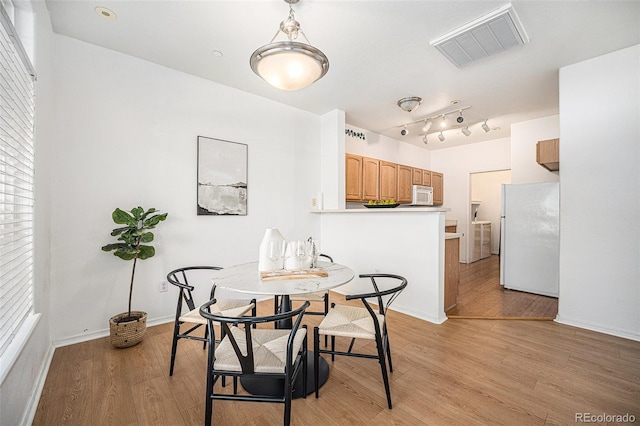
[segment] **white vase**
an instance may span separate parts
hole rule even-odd
[[[283,259],[275,262],[270,260],[268,255],[269,243],[271,241],[279,241],[284,242],[284,238],[277,228],[267,228],[259,248],[259,256],[258,271],[271,271],[281,269],[283,269]]]

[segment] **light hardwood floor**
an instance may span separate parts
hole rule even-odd
[[[447,311],[448,318],[504,319],[554,320],[558,311],[558,299],[529,293],[504,289],[499,283],[500,265],[500,256],[493,255],[488,258],[472,263],[460,265],[460,277],[458,305]]]
[[[622,415],[629,413],[640,419],[640,343],[546,321],[505,321],[458,319],[436,325],[391,311],[389,322],[394,371],[391,375],[392,410],[387,409],[379,366],[375,360],[339,357],[331,366],[329,381],[321,388],[319,400],[311,396],[293,401],[292,425],[542,425],[573,424],[577,413]],[[168,376],[172,327],[166,324],[150,328],[143,342],[132,348],[114,349],[105,338],[56,349],[33,425],[203,425],[206,352],[198,342],[180,341],[174,376]],[[214,406],[214,425],[280,425],[284,406],[278,404],[215,401]],[[259,303],[259,314],[265,314],[273,309],[271,300]],[[344,302],[342,295],[331,293],[331,301]],[[305,321],[311,326],[322,318],[309,316]]]

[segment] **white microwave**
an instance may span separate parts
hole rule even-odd
[[[429,186],[417,185],[412,185],[412,200],[411,204],[418,206],[433,206],[433,188]]]

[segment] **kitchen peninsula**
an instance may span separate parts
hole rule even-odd
[[[321,251],[331,255],[337,262],[349,265],[357,274],[378,272],[397,274],[407,278],[409,284],[393,305],[395,310],[435,323],[442,323],[447,319],[444,312],[445,264],[445,237],[458,238],[463,234],[453,234],[445,235],[445,213],[450,209],[438,207],[400,207],[396,208],[357,208],[314,211],[321,215]],[[361,292],[368,290],[365,282],[356,278],[350,283],[335,290],[345,294]]]

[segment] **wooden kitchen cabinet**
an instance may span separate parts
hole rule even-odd
[[[445,233],[456,233],[457,231],[457,225],[447,225],[449,226],[445,226]]]
[[[363,157],[351,154],[346,154],[345,163],[345,192],[347,201],[359,201],[363,199],[363,187],[362,183],[363,179]]]
[[[433,188],[433,199],[434,205],[443,205],[443,174],[438,172],[433,172],[432,170],[431,175],[431,185]]]
[[[362,199],[366,201],[371,200],[377,200],[380,198],[379,167],[380,161],[376,159],[365,157],[363,157],[362,168],[363,166],[362,177]]]
[[[432,172],[428,170],[423,170],[423,174],[422,172],[423,178],[422,185],[427,186],[432,186]]]
[[[412,184],[417,185],[423,185],[423,170],[419,168],[413,168],[413,175]]]
[[[397,194],[396,201],[399,203],[410,203],[412,200],[413,169],[413,168],[408,166],[402,165],[397,165]]]
[[[379,174],[380,196],[380,200],[397,199],[397,172],[398,164],[380,160],[380,164]]]
[[[559,139],[554,139],[539,141],[536,145],[536,162],[550,171],[559,171]]]
[[[450,239],[445,239],[445,265],[444,278],[445,282],[444,295],[444,310],[446,311],[456,306],[458,297],[460,277],[459,246],[459,238],[452,238]]]

